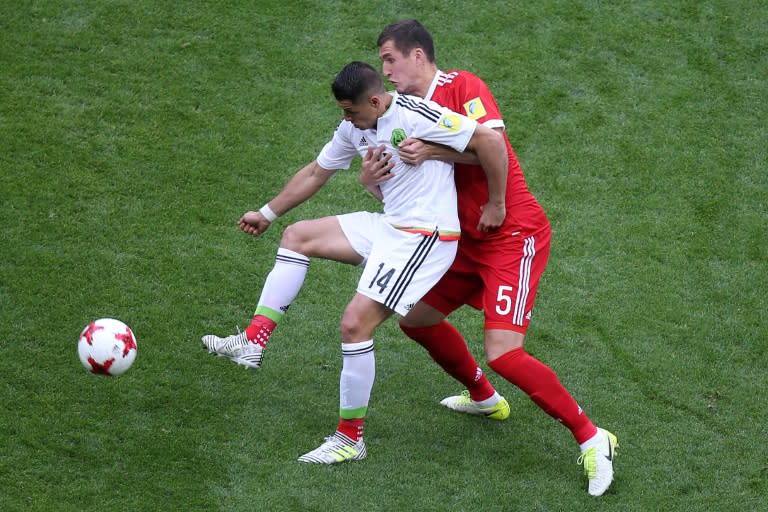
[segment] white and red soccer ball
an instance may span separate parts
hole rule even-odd
[[[131,329],[124,323],[118,320],[109,318],[101,318],[90,323],[83,329],[78,342],[78,353],[83,366],[92,373],[109,376],[117,376],[129,369],[135,360],[137,349],[136,339]]]

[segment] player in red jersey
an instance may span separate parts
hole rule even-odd
[[[589,494],[599,496],[607,490],[613,479],[613,455],[618,441],[613,434],[594,425],[551,369],[525,351],[524,342],[540,277],[545,269],[550,249],[551,228],[543,209],[528,189],[514,150],[504,134],[509,158],[506,200],[507,217],[500,228],[489,233],[478,230],[478,222],[488,195],[485,174],[470,153],[461,154],[413,139],[404,140],[399,147],[399,159],[413,165],[427,159],[442,159],[456,162],[455,171],[462,236],[456,258],[449,272],[400,322],[403,332],[423,346],[440,366],[467,388],[468,393],[447,398],[440,403],[450,408],[472,414],[484,414],[499,398],[471,354],[463,337],[445,318],[464,303],[482,310],[485,316],[484,352],[490,368],[526,393],[541,409],[568,427],[581,449],[580,461],[589,479]],[[435,62],[433,41],[428,31],[414,19],[388,25],[382,32],[377,42],[384,73],[398,92],[427,98],[504,133],[504,122],[494,97],[482,79],[466,71],[440,72]],[[371,190],[391,177],[388,156],[374,150],[364,159],[361,181]]]

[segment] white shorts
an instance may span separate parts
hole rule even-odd
[[[354,250],[364,258],[362,265],[364,269],[357,288],[357,292],[378,302],[404,316],[440,279],[450,267],[456,254],[458,242],[454,240],[448,241],[440,240],[437,233],[427,236],[398,230],[382,220],[383,215],[379,213],[358,212],[336,216],[342,229]]]

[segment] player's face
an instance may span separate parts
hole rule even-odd
[[[376,102],[372,102],[370,98],[367,100],[359,103],[355,103],[349,100],[336,101],[343,112],[345,120],[350,122],[357,128],[362,130],[375,128],[379,114]]]
[[[379,47],[379,55],[382,61],[382,73],[390,82],[394,87],[398,93],[419,95],[416,79],[418,75],[418,66],[416,50],[411,51],[408,56],[403,55],[395,46],[393,41],[389,40]]]

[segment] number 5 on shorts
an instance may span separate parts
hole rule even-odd
[[[513,287],[503,285],[498,287],[497,297],[496,312],[500,315],[505,315],[509,314],[512,310],[514,301],[509,293],[513,291]]]

